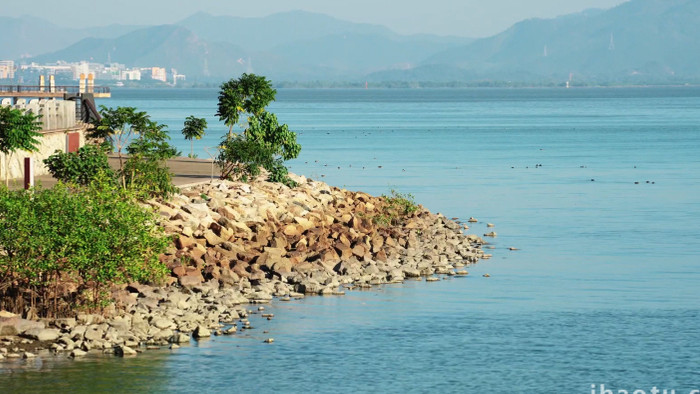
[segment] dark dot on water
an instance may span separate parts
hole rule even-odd
[[[382,166],[378,166],[378,168],[382,168]]]
[[[638,182],[634,182],[634,184],[638,185],[640,183]]]
[[[596,179],[591,179],[591,182],[594,182],[595,180]]]

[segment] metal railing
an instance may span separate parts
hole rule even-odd
[[[36,85],[0,85],[0,93],[10,93],[14,94],[31,93],[57,93],[80,94],[80,86],[74,86],[58,85],[53,87]],[[96,86],[92,88],[86,88],[84,93],[105,94],[110,94],[110,87]]]

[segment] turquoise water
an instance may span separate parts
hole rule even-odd
[[[37,391],[190,392],[492,392],[591,393],[592,388],[651,392],[652,387],[688,393],[700,385],[700,88],[631,89],[307,90],[281,90],[272,110],[299,135],[303,154],[291,163],[292,171],[339,186],[381,194],[393,189],[412,194],[426,207],[451,217],[478,217],[470,232],[487,233],[486,222],[495,223],[494,258],[470,268],[471,277],[434,283],[414,282],[331,298],[314,297],[298,302],[273,305],[274,321],[261,321],[248,337],[216,338],[174,351],[148,353],[133,360],[97,358],[76,362],[49,360],[0,366],[0,385],[11,392]],[[148,111],[154,119],[170,125],[175,143],[187,154],[190,144],[178,136],[185,116],[194,115],[209,118],[208,136],[194,144],[199,157],[207,157],[204,147],[214,147],[226,128],[215,120],[217,90],[144,90],[115,92],[107,106],[132,105]],[[274,345],[262,344],[263,338],[275,337]]]

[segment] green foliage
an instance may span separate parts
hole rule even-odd
[[[242,114],[246,114],[249,116],[259,115],[265,108],[270,103],[275,100],[276,90],[272,88],[272,83],[263,76],[258,76],[254,74],[244,74],[239,78],[230,80],[221,85],[218,100],[218,110],[216,114],[229,128],[228,138],[232,138],[232,132],[233,128],[238,122]]]
[[[188,157],[196,158],[193,152],[193,140],[195,139],[200,140],[204,135],[207,127],[207,123],[206,119],[202,118],[197,118],[193,116],[190,116],[186,118],[182,132],[185,138],[191,142],[191,151]]]
[[[153,121],[147,113],[138,111],[133,107],[126,107],[108,108],[102,105],[100,111],[102,118],[99,124],[91,130],[89,136],[93,138],[102,138],[111,147],[110,151],[116,149],[119,159],[119,169],[117,173],[122,187],[134,190],[142,198],[149,196],[168,196],[177,190],[172,184],[172,176],[166,165],[166,159],[181,155],[169,142],[170,138],[166,126]],[[129,156],[125,161],[122,153],[125,148]]]
[[[142,198],[158,196],[167,197],[176,192],[177,188],[172,183],[172,174],[166,164],[166,160],[181,154],[168,142],[170,138],[164,125],[160,125],[149,120],[143,128],[136,139],[127,147],[127,151],[130,155],[123,167],[122,174],[126,187],[135,191]]]
[[[103,139],[111,145],[120,154],[134,134],[145,128],[149,121],[149,117],[146,112],[140,112],[134,107],[125,107],[109,108],[105,106],[100,106],[101,121],[87,133],[89,138]]]
[[[24,112],[18,109],[13,109],[9,107],[0,106],[0,151],[6,155],[6,169],[5,184],[9,185],[9,161],[10,157],[15,151],[20,150],[34,152],[38,150],[39,141],[38,138],[42,135],[36,131],[41,130],[41,125],[38,120],[37,116],[30,112]]]
[[[123,169],[126,187],[136,193],[139,198],[162,197],[167,198],[179,190],[172,184],[172,175],[164,160],[157,160],[139,155],[132,155],[126,162]]]
[[[114,179],[114,174],[109,165],[106,152],[108,148],[98,145],[87,145],[80,148],[77,152],[67,153],[57,151],[48,158],[43,161],[46,166],[53,177],[63,182],[74,183],[81,185],[87,185],[94,180],[98,174],[103,174],[110,178]]]
[[[281,156],[282,160],[290,160],[298,157],[302,147],[296,142],[296,134],[290,130],[286,124],[280,125],[275,114],[264,111],[259,115],[251,117],[249,122],[249,126],[245,132],[245,136],[249,139],[272,149],[274,155]]]
[[[260,167],[267,168],[272,166],[274,161],[273,154],[273,148],[262,145],[255,141],[252,141],[243,136],[238,135],[231,138],[225,138],[222,142],[216,161],[222,170],[222,179],[240,179],[245,182],[259,176],[261,172]]]
[[[127,152],[131,155],[140,155],[155,160],[166,160],[173,157],[179,156],[181,153],[178,151],[169,143],[170,137],[167,131],[167,126],[162,124],[147,120],[139,132],[138,137],[131,142],[127,148]]]
[[[64,313],[76,305],[59,304],[60,300],[73,299],[77,304],[96,303],[111,283],[140,282],[156,282],[163,279],[168,269],[158,261],[159,254],[164,252],[170,242],[156,224],[155,214],[137,204],[133,193],[116,186],[106,174],[94,179],[87,187],[75,189],[60,184],[53,188],[30,191],[11,191],[0,187],[0,254],[0,307],[21,312],[30,306],[39,308],[39,313],[45,316]],[[65,283],[74,283],[73,288]]]
[[[36,131],[41,130],[41,125],[38,120],[37,116],[30,112],[24,112],[18,109],[13,109],[9,107],[0,106],[0,152],[4,153],[8,155],[18,150],[33,152],[37,151],[39,142],[38,138],[42,135]]]
[[[288,169],[283,165],[283,161],[298,157],[302,147],[296,142],[296,134],[290,130],[286,124],[280,125],[276,116],[272,113],[266,111],[265,107],[274,100],[276,92],[269,81],[265,77],[252,74],[244,74],[238,79],[233,79],[221,85],[217,116],[229,126],[229,134],[223,139],[216,162],[222,169],[222,179],[241,179],[245,181],[260,175],[260,166],[269,172],[268,180],[282,183],[291,187],[297,186],[288,176]],[[232,128],[239,120],[241,114],[247,114],[248,126],[242,136],[232,136]]]
[[[392,189],[390,195],[382,195],[385,205],[380,208],[380,213],[372,218],[375,223],[385,226],[390,225],[399,225],[405,218],[410,216],[417,212],[419,208],[415,202],[413,194],[404,194]]]

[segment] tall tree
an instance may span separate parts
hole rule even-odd
[[[190,157],[194,157],[193,152],[193,139],[200,140],[204,135],[207,127],[207,123],[206,119],[202,118],[197,118],[194,116],[190,116],[185,119],[184,126],[182,133],[186,139],[191,141],[191,150]]]
[[[263,76],[258,76],[254,74],[248,74],[244,73],[239,79],[232,79],[222,84],[220,88],[217,116],[229,127],[228,138],[231,139],[233,132],[233,128],[238,122],[242,113],[251,116],[260,115],[268,104],[275,100],[276,90],[272,88],[272,83]]]
[[[122,186],[125,187],[125,179],[123,175],[124,160],[123,155],[123,150],[128,144],[132,137],[146,130],[150,124],[150,116],[145,112],[138,112],[136,108],[132,107],[126,107],[108,108],[102,105],[99,110],[102,118],[98,125],[91,130],[89,136],[93,138],[101,138],[111,145],[112,149],[116,150],[119,160],[119,167]]]
[[[6,157],[5,184],[9,187],[9,164],[11,156],[15,151],[20,150],[31,152],[37,152],[39,143],[38,139],[41,135],[38,131],[42,128],[37,115],[17,109],[13,109],[9,107],[0,106],[0,152],[4,153]]]

